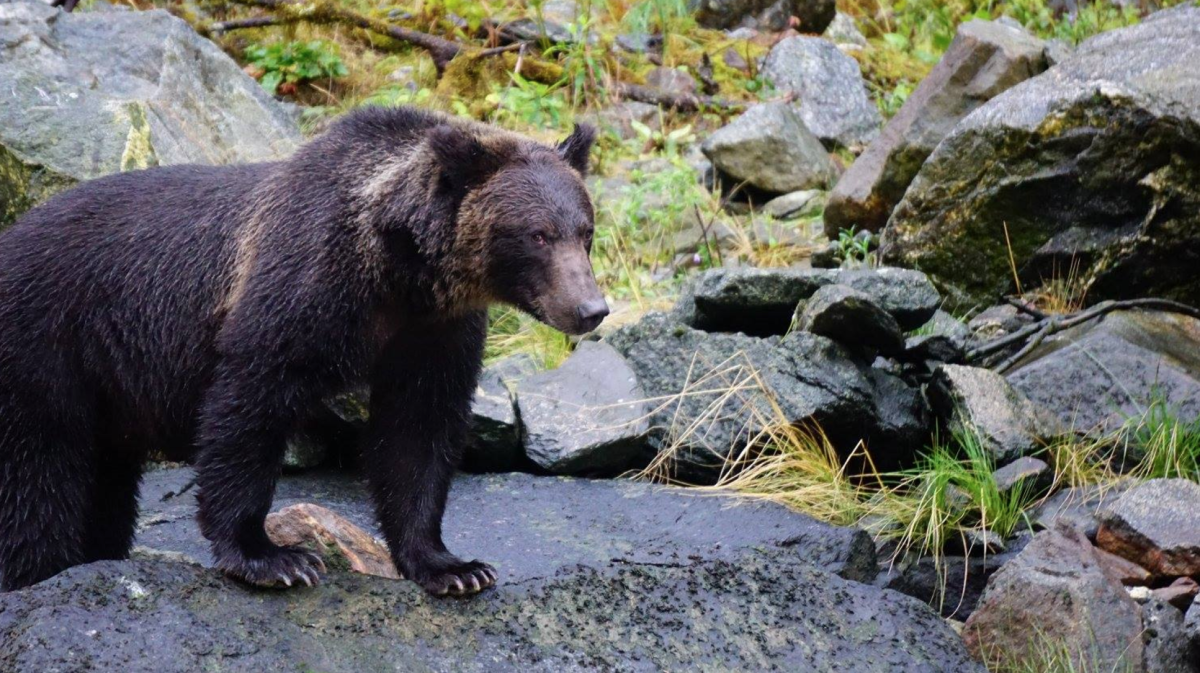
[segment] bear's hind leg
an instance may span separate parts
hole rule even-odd
[[[79,417],[68,419],[55,417],[48,410],[69,408],[66,401],[39,403],[27,390],[18,400],[10,394],[0,401],[0,590],[12,590],[32,585],[86,560],[85,550],[87,515],[94,487],[96,454],[89,419]]]
[[[87,540],[85,546],[86,562],[105,560],[119,560],[127,558],[135,536],[138,511],[138,495],[142,471],[142,461],[140,455],[129,456],[105,451],[98,460],[96,486],[87,527]]]

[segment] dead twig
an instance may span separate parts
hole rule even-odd
[[[1200,319],[1200,309],[1177,301],[1153,298],[1101,302],[1085,310],[1073,314],[1061,316],[1047,316],[1010,334],[990,341],[966,353],[966,361],[970,363],[980,363],[992,356],[1018,344],[1024,344],[1018,351],[995,366],[996,371],[1004,373],[1031,352],[1049,336],[1117,310],[1167,310]]]
[[[710,108],[733,109],[740,109],[746,107],[745,103],[737,101],[731,101],[704,95],[670,92],[659,88],[624,82],[613,82],[610,86],[610,92],[615,97],[651,104],[679,111],[691,112]]]

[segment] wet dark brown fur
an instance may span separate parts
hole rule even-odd
[[[582,183],[592,132],[582,127],[555,149],[497,129],[407,109],[370,109],[351,114],[285,162],[229,167],[180,166],[120,174],[83,184],[31,211],[0,237],[0,590],[28,586],[77,563],[125,557],[132,544],[142,463],[152,449],[196,457],[201,525],[220,569],[262,586],[316,581],[320,562],[302,551],[273,545],[263,531],[287,436],[329,395],[366,381],[372,388],[371,418],[361,456],[385,538],[401,573],[435,593],[472,593],[495,582],[495,572],[483,562],[463,562],[444,548],[440,528],[448,486],[468,424],[470,403],[481,361],[488,304],[510,302],[562,330],[578,333],[594,328],[607,312],[587,262],[594,214]]]

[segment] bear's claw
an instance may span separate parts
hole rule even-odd
[[[499,576],[493,567],[479,560],[459,564],[443,569],[424,580],[419,582],[429,593],[440,596],[467,596],[479,593],[484,590],[495,585]]]
[[[239,557],[231,559],[227,558],[218,560],[217,565],[227,575],[256,586],[274,588],[285,588],[301,582],[309,588],[319,584],[321,573],[327,570],[322,559],[316,553],[300,547],[278,547],[266,555],[256,558]]]

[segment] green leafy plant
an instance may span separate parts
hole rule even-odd
[[[320,79],[332,79],[346,76],[348,72],[334,45],[318,40],[306,42],[278,42],[267,45],[252,45],[245,50],[245,57],[248,63],[263,72],[259,83],[273,95],[283,83],[293,84]]]
[[[491,116],[492,120],[498,122],[512,122],[539,127],[552,126],[559,127],[567,108],[566,102],[557,92],[562,85],[549,85],[526,79],[519,74],[513,72],[510,85],[496,90],[487,96],[486,101],[496,107]]]
[[[1182,478],[1200,482],[1200,418],[1183,419],[1162,393],[1156,393],[1143,413],[1126,421],[1121,431],[1126,449],[1136,457],[1136,465],[1130,472],[1138,479]]]
[[[853,228],[839,231],[837,243],[839,256],[842,260],[863,263],[869,263],[872,257],[870,249],[870,238],[858,235]]]
[[[643,142],[643,146],[650,151],[658,151],[669,157],[678,157],[680,146],[693,142],[695,138],[692,125],[689,124],[669,131],[656,130],[637,120],[631,120],[630,124]]]
[[[567,88],[572,103],[578,107],[595,101],[602,95],[603,87],[599,84],[605,80],[605,63],[602,57],[604,51],[593,49],[594,25],[595,21],[590,16],[590,2],[582,8],[576,20],[565,27],[572,36],[570,42],[553,44],[543,53],[547,56],[561,58],[564,70],[563,83]]]

